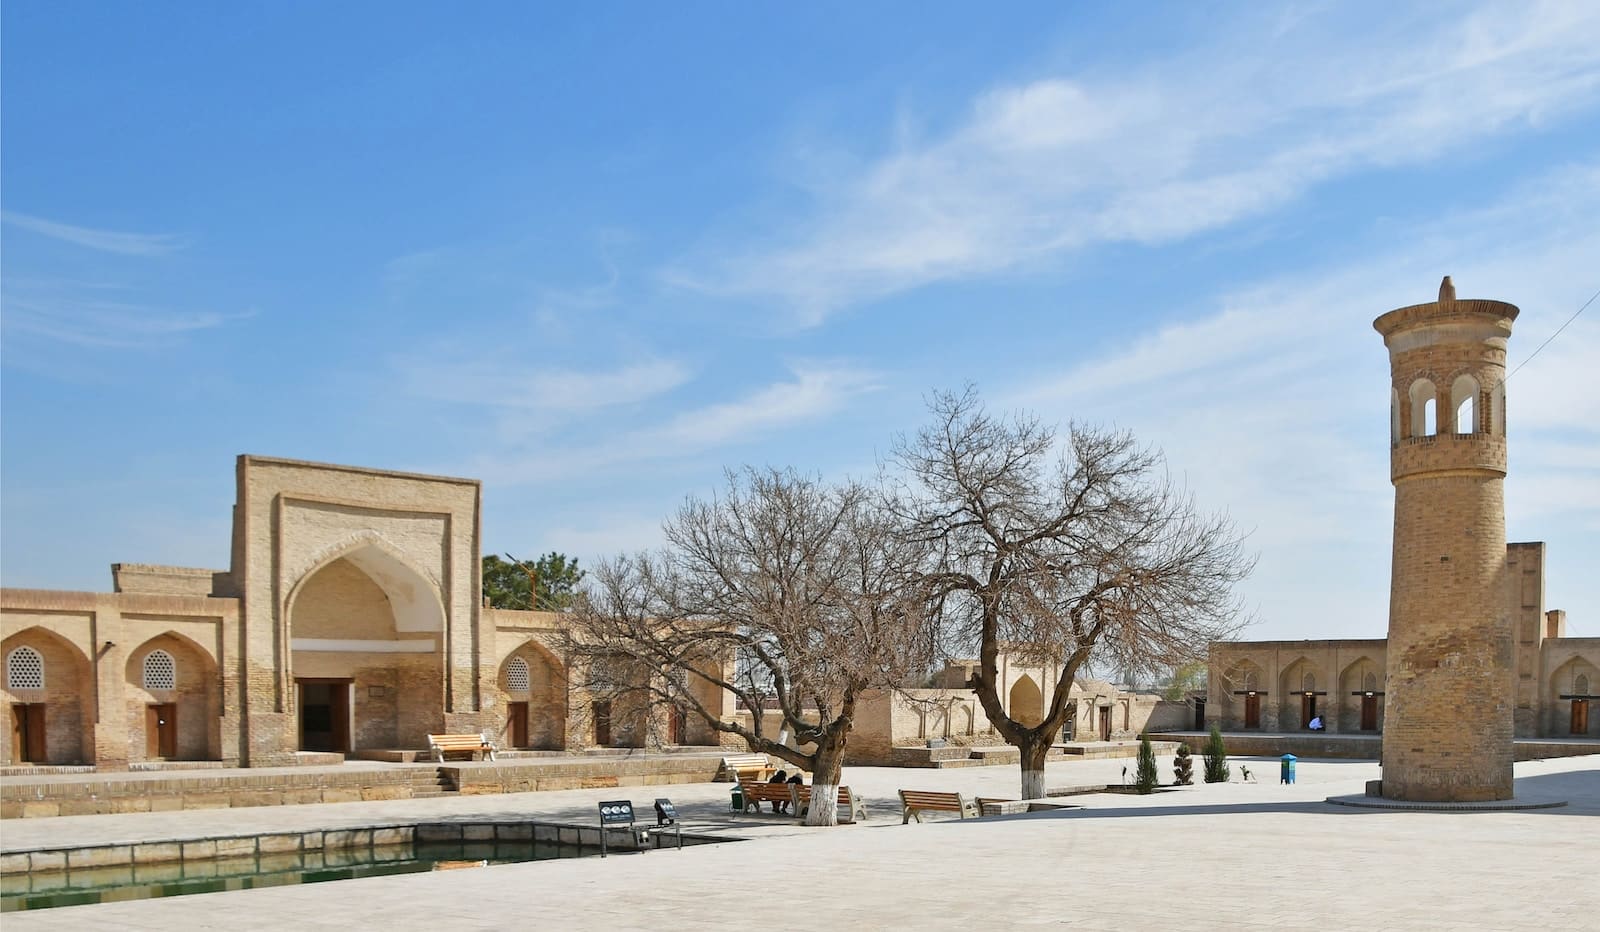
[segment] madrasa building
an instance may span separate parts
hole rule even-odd
[[[0,761],[9,766],[86,764],[112,770],[151,762],[216,761],[230,767],[320,763],[427,747],[428,734],[483,733],[504,748],[581,751],[591,747],[641,747],[653,733],[657,743],[716,746],[719,737],[701,721],[671,711],[614,708],[569,689],[562,614],[491,609],[483,605],[480,560],[482,541],[481,484],[477,481],[246,455],[237,458],[230,567],[223,570],[132,564],[112,565],[112,593],[0,589],[0,643],[8,718]],[[702,700],[716,710],[724,697],[708,693]]]

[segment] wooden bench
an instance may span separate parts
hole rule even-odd
[[[438,762],[443,762],[447,753],[465,753],[471,755],[483,753],[486,760],[494,761],[496,749],[483,733],[475,734],[428,734],[429,750]]]
[[[858,818],[863,820],[867,818],[863,800],[851,791],[850,786],[842,785],[838,789],[838,801],[839,822],[844,823],[854,822]],[[812,789],[810,785],[789,784],[793,811],[797,816],[804,816],[809,804]]]
[[[925,811],[930,812],[938,811],[959,813],[961,819],[979,817],[980,810],[976,802],[964,799],[960,794],[951,792],[919,791],[901,789],[899,793],[903,808],[903,824],[908,823],[914,816],[920,824],[920,814]]]
[[[777,804],[788,804],[793,802],[788,783],[769,783],[764,781],[741,777],[738,781],[743,800],[744,812],[748,814],[753,810],[759,813],[763,802]]]
[[[722,758],[722,773],[726,775],[731,782],[741,782],[745,779],[765,781],[776,771],[765,754],[751,753],[745,754],[728,755]]]

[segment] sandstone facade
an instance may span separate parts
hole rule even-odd
[[[5,664],[4,695],[11,727],[0,733],[0,762],[11,766],[93,764],[105,769],[189,759],[252,766],[294,763],[313,755],[424,748],[428,733],[486,732],[502,747],[575,751],[594,746],[717,743],[712,730],[661,710],[601,710],[569,685],[562,615],[494,610],[481,606],[481,488],[477,481],[250,456],[238,458],[231,566],[225,571],[129,564],[113,566],[114,593],[0,589],[0,654]],[[719,695],[702,697],[718,709]]]

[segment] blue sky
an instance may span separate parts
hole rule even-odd
[[[97,4],[12,1],[3,8],[0,543],[5,585],[105,590],[112,561],[225,567],[235,454],[246,452],[483,478],[487,548],[520,556],[560,549],[584,559],[657,542],[659,522],[687,495],[712,491],[726,465],[775,463],[834,476],[869,474],[895,435],[921,423],[925,392],[975,382],[993,407],[1133,429],[1207,507],[1229,510],[1262,556],[1243,594],[1261,618],[1250,637],[1382,636],[1386,623],[1392,493],[1387,480],[1388,358],[1370,320],[1390,308],[1431,299],[1444,273],[1468,296],[1520,304],[1510,357],[1520,363],[1600,286],[1600,9],[1591,3],[1167,5],[1009,4],[997,13],[957,4],[623,4],[591,11],[516,4]],[[1600,634],[1600,308],[1591,308],[1509,383],[1508,536],[1550,543],[1547,605],[1569,609],[1573,633]]]

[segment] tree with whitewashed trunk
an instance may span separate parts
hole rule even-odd
[[[837,825],[837,794],[844,755],[860,699],[868,692],[891,689],[928,671],[932,658],[928,606],[914,585],[920,554],[861,484],[829,485],[790,471],[749,469],[728,475],[723,495],[710,501],[690,500],[663,526],[667,543],[662,551],[610,559],[595,567],[573,611],[572,652],[596,671],[623,670],[626,675],[600,676],[600,687],[612,694],[647,693],[651,702],[673,703],[720,733],[740,736],[752,750],[773,755],[813,775],[807,825]],[[750,712],[749,724],[704,697],[731,694]],[[777,726],[767,720],[769,710],[777,713]]]
[[[911,542],[929,555],[918,579],[936,601],[941,642],[962,651],[976,650],[979,662],[967,681],[999,735],[1021,751],[1022,797],[1043,797],[1045,758],[1074,707],[1068,691],[1083,665],[1154,673],[1204,658],[1208,642],[1234,636],[1244,623],[1233,586],[1249,574],[1255,561],[1243,549],[1242,537],[1225,516],[1203,514],[1166,476],[1160,454],[1139,446],[1129,433],[1072,425],[1063,439],[1031,416],[993,417],[971,387],[960,393],[936,393],[930,400],[931,423],[893,447],[890,501]],[[1002,652],[1025,664],[1053,667],[1059,675],[1038,722],[1013,716],[1004,701],[998,660]]]

